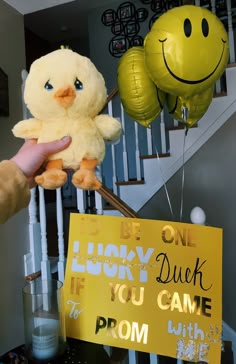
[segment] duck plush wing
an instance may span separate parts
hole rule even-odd
[[[39,136],[41,131],[42,125],[42,121],[34,118],[30,118],[30,119],[23,120],[18,122],[13,128],[12,131],[14,135],[15,136],[20,138],[29,139],[34,138],[38,139]]]
[[[103,138],[104,139],[110,141],[115,141],[119,139],[122,132],[122,130],[121,123],[116,119],[108,115],[102,114],[95,117],[94,120],[96,126]]]

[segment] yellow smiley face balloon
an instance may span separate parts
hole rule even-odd
[[[165,93],[160,90],[158,90],[155,84],[148,75],[145,65],[144,56],[144,51],[143,47],[133,47],[126,51],[125,53],[121,58],[118,64],[117,76],[117,80],[120,98],[124,108],[128,115],[142,125],[148,127],[161,112],[165,101]]]
[[[175,119],[181,122],[188,128],[190,128],[198,122],[203,116],[205,114],[211,103],[214,91],[214,84],[200,94],[196,94],[188,98],[179,96],[176,96],[168,94],[167,97],[167,106],[169,114]],[[183,108],[187,108],[187,120],[184,119]]]
[[[222,74],[228,62],[229,52],[228,37],[225,29],[218,17],[208,10],[201,7],[190,5],[184,5],[170,10],[157,19],[145,39],[144,47],[145,51],[145,62],[150,76],[158,88],[170,94],[178,96],[187,97],[200,93],[210,87]]]

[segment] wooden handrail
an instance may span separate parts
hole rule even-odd
[[[106,108],[108,104],[118,93],[118,87],[115,87],[108,96],[106,102],[101,111],[102,112],[103,112],[105,108]]]
[[[28,283],[32,281],[37,279],[37,278],[41,276],[41,271],[39,271],[34,273],[33,273],[26,276],[25,277],[25,281]]]
[[[118,93],[118,87],[115,87],[108,96],[107,101],[107,103],[113,99],[113,97],[115,97]]]
[[[97,191],[102,197],[126,217],[137,218],[139,217],[137,213],[121,199],[116,195],[109,189],[106,186],[102,185]]]

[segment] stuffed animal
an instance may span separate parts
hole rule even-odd
[[[98,71],[90,59],[68,49],[58,49],[38,59],[32,63],[25,85],[24,98],[26,104],[33,117],[19,122],[13,127],[13,134],[17,137],[26,139],[35,138],[41,143],[59,139],[65,136],[72,136],[72,141],[69,147],[65,150],[50,156],[44,172],[35,178],[36,183],[47,189],[54,189],[63,185],[67,180],[66,169],[73,169],[72,183],[77,187],[83,189],[99,189],[101,185],[95,174],[96,166],[101,163],[105,155],[105,140],[112,141],[119,139],[121,132],[121,123],[109,115],[99,114],[105,105],[107,97],[107,92],[103,76]]]

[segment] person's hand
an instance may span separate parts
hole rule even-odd
[[[44,143],[37,143],[37,139],[31,139],[27,140],[19,150],[15,156],[11,158],[17,165],[22,171],[28,179],[30,188],[35,185],[34,178],[37,173],[43,165],[44,163],[50,155],[58,152],[67,148],[71,142],[71,137],[65,137],[60,140]]]

